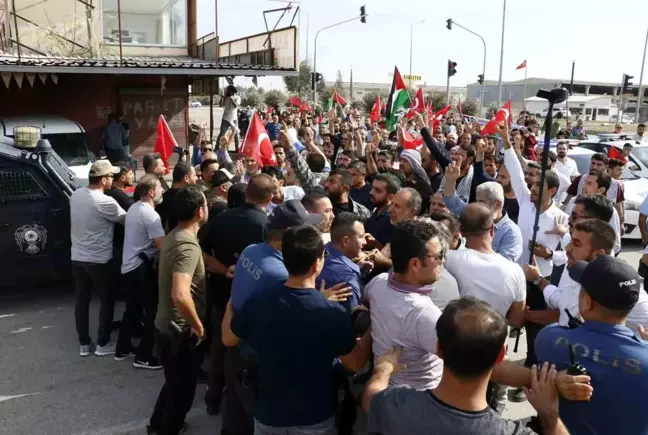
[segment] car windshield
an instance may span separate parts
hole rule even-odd
[[[57,134],[43,135],[43,139],[48,139],[53,148],[56,152],[65,162],[69,166],[82,166],[90,163],[92,159],[86,143],[86,137],[85,133],[69,133],[67,134]]]
[[[633,147],[632,154],[633,157],[641,161],[641,162],[644,166],[648,167],[648,147],[642,146],[635,146],[637,147]]]

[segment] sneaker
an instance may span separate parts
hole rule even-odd
[[[97,356],[105,356],[115,354],[116,348],[115,344],[111,343],[108,343],[104,346],[99,346],[98,344],[94,353]]]
[[[129,352],[121,353],[116,352],[114,358],[115,361],[122,361],[129,358],[136,356],[134,355],[136,354],[131,351],[127,351]]]
[[[158,370],[164,367],[158,359],[154,357],[151,357],[146,360],[135,359],[134,364],[133,362],[133,367],[138,368],[153,370]]]
[[[94,343],[91,343],[87,345],[81,345],[80,347],[80,351],[79,355],[82,357],[86,357],[88,356],[94,351],[95,347]]]

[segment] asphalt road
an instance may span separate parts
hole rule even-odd
[[[3,372],[0,381],[0,434],[21,435],[76,435],[145,434],[145,427],[163,380],[162,373],[133,369],[131,360],[116,363],[112,357],[79,357],[77,340],[74,325],[74,297],[71,287],[28,289],[21,288],[0,290],[0,366]],[[192,426],[191,434],[214,434],[220,432],[220,418],[206,415],[202,400],[205,390],[204,385],[199,385],[194,406],[187,419]],[[519,419],[534,415],[528,403],[517,404],[509,403],[504,415],[509,418]],[[621,256],[633,265],[639,261],[641,249],[637,243],[627,243]],[[510,339],[509,358],[514,361],[523,359],[526,351],[524,338],[520,342],[518,354],[512,352],[514,339]],[[95,336],[98,304],[93,302],[91,316],[93,336]],[[365,415],[361,412],[359,418],[358,433],[366,433],[364,426]],[[118,304],[118,314],[124,305]]]

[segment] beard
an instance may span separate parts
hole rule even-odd
[[[342,196],[342,192],[340,191],[337,191],[333,192],[329,192],[329,198],[333,204],[339,204]]]
[[[559,152],[557,155],[558,157],[562,159],[562,158],[566,157],[566,153],[562,152]]]

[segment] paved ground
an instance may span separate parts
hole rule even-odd
[[[132,361],[116,362],[110,357],[94,357],[80,358],[74,326],[74,297],[70,287],[0,290],[0,366],[2,370],[0,381],[0,434],[21,435],[74,435],[145,434],[144,428],[162,383],[162,373],[136,370],[130,365]],[[193,408],[188,418],[193,427],[191,434],[219,434],[220,418],[207,416],[201,401],[206,388],[200,384]],[[518,419],[530,416],[533,412],[528,403],[508,405],[505,417]],[[628,244],[621,256],[632,264],[637,264],[641,250],[638,244]],[[523,359],[526,350],[523,338],[520,342],[518,354],[512,352],[514,339],[510,339],[509,357],[513,360]],[[358,433],[364,433],[365,416],[361,412]],[[93,304],[92,320],[97,318],[97,305]],[[118,305],[119,313],[124,308]]]

